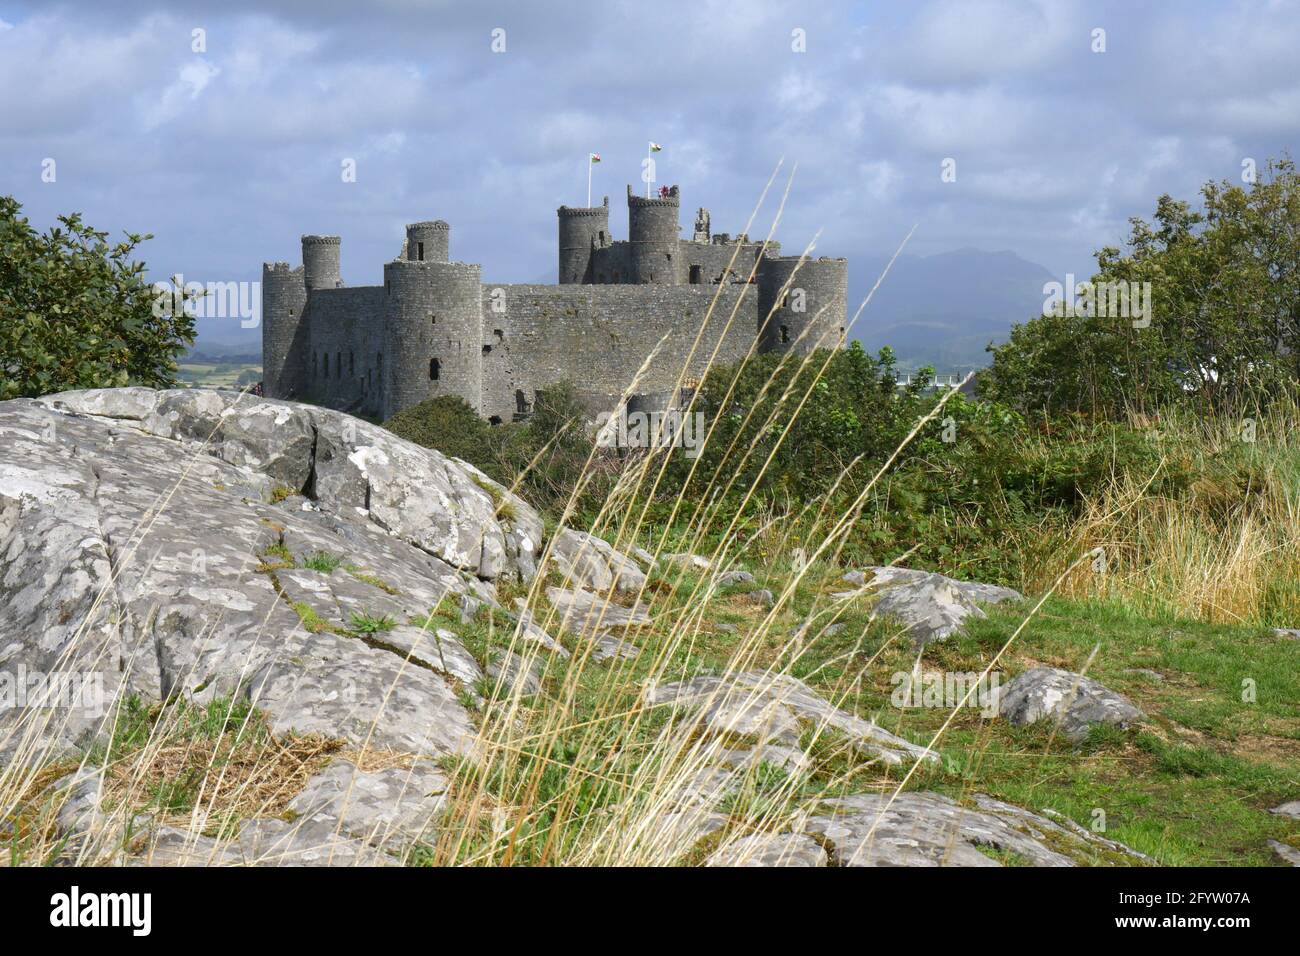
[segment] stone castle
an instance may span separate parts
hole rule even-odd
[[[686,378],[699,377],[707,364],[737,361],[751,351],[802,351],[842,344],[847,310],[847,260],[779,255],[779,245],[710,233],[708,210],[699,209],[691,240],[679,238],[680,193],[676,185],[652,198],[637,197],[628,186],[628,240],[612,240],[608,205],[558,209],[559,264],[557,285],[484,283],[478,265],[449,261],[450,226],[441,220],[410,224],[399,258],[385,264],[382,286],[345,286],[340,275],[340,239],[336,236],[302,236],[302,265],[263,264],[263,394],[313,403],[382,419],[436,395],[457,395],[494,423],[527,418],[538,391],[567,378],[592,411],[611,410],[658,345],[654,360],[637,382],[637,401],[649,406],[666,401],[686,365]]]

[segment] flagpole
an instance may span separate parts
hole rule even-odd
[[[652,161],[651,157],[652,151],[648,140],[647,151],[647,161],[646,171],[648,176]],[[649,177],[646,180],[646,194],[645,198],[650,199],[650,193],[651,183]]]
[[[587,200],[587,208],[591,208],[591,199],[592,169],[593,165],[592,156],[589,152],[587,165],[588,169]]]

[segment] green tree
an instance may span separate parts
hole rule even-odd
[[[176,384],[177,358],[194,339],[194,319],[182,308],[155,315],[156,290],[144,279],[145,265],[131,259],[136,247],[151,236],[128,233],[123,241],[110,245],[106,234],[84,224],[78,214],[64,216],[46,234],[38,233],[21,214],[21,205],[11,196],[0,196],[0,399],[46,394],[68,389],[136,385],[164,387]]]
[[[1203,186],[1201,210],[1167,195],[1159,197],[1152,221],[1133,218],[1126,251],[1109,246],[1098,252],[1094,287],[1114,283],[1150,287],[1150,325],[1135,328],[1135,316],[1096,306],[1075,314],[1041,315],[1015,328],[1008,343],[994,349],[991,368],[980,377],[980,394],[1034,415],[1079,412],[1112,419],[1128,410],[1151,412],[1173,404],[1192,405],[1207,413],[1263,399],[1300,377],[1300,181],[1292,160],[1268,162],[1258,181],[1248,186],[1213,181]]]
[[[426,400],[399,412],[384,423],[384,427],[398,436],[468,462],[498,480],[503,478],[499,456],[494,446],[492,428],[467,402],[457,396],[445,395]]]

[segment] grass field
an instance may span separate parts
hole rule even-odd
[[[179,377],[181,384],[188,386],[219,387],[235,387],[260,381],[262,372],[260,364],[194,363],[182,363],[179,367]]]

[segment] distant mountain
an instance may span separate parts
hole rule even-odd
[[[1045,268],[1008,251],[996,252],[965,249],[923,257],[900,256],[855,325],[851,335],[872,352],[888,344],[895,352],[903,369],[932,365],[941,373],[960,371],[988,364],[987,344],[1005,341],[1013,324],[1022,323],[1041,312],[1044,295],[1042,285],[1055,277]],[[888,263],[885,257],[850,260],[850,318]]]

